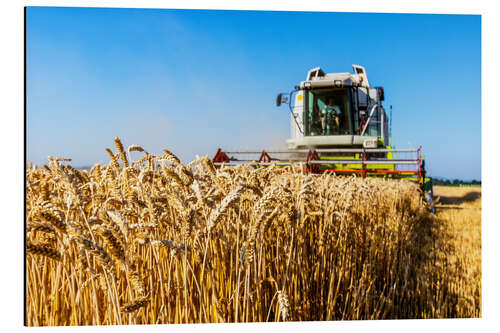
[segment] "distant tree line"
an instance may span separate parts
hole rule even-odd
[[[432,180],[434,185],[454,186],[459,186],[463,185],[468,186],[480,186],[482,182],[477,180],[467,181],[456,179],[452,180],[446,179],[437,179],[433,178]]]

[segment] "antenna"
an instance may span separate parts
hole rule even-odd
[[[395,148],[393,143],[392,130],[392,105],[390,105],[390,118],[389,135],[390,138],[389,141],[392,148]]]

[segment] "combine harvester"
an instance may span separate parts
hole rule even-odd
[[[432,180],[426,177],[425,164],[421,147],[414,149],[396,149],[389,144],[390,137],[389,133],[388,118],[382,104],[384,97],[383,87],[371,87],[364,66],[353,65],[354,74],[348,73],[326,73],[319,67],[309,70],[306,80],[301,82],[292,92],[278,94],[276,103],[278,107],[283,104],[288,104],[291,115],[291,138],[286,140],[287,150],[279,151],[225,151],[219,148],[213,159],[215,166],[240,164],[254,161],[256,165],[284,167],[292,164],[298,165],[301,171],[317,174],[328,172],[336,174],[357,174],[363,177],[379,177],[405,179],[416,182],[429,201],[432,201]]]

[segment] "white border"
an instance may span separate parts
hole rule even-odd
[[[206,331],[222,331],[265,329],[298,329],[364,331],[407,331],[416,332],[441,330],[454,331],[492,331],[494,327],[500,327],[498,316],[499,303],[498,246],[498,214],[494,205],[498,200],[499,149],[493,134],[498,132],[496,124],[500,123],[498,113],[498,60],[500,56],[498,49],[499,18],[493,1],[426,1],[412,2],[379,0],[373,1],[365,0],[332,2],[322,1],[247,1],[237,4],[233,1],[139,1],[49,1],[3,1],[0,15],[2,49],[0,56],[2,124],[0,133],[3,144],[1,170],[3,178],[1,196],[2,207],[8,212],[1,215],[4,235],[1,242],[3,267],[2,284],[3,289],[0,313],[3,319],[0,325],[8,329],[27,329],[22,326],[23,303],[22,298],[23,264],[22,235],[23,207],[23,128],[23,30],[23,6],[64,6],[158,8],[283,10],[370,12],[481,14],[483,26],[482,33],[482,106],[483,226],[483,318],[476,320],[421,320],[338,322],[324,322],[269,324],[184,325],[89,327],[70,328],[72,330],[129,330],[133,329],[181,331],[194,329]],[[56,330],[69,328],[44,328],[44,332]]]

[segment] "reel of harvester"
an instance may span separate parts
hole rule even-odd
[[[212,160],[216,168],[222,165],[235,166],[252,162],[255,167],[273,165],[277,167],[296,165],[301,172],[316,174],[321,174],[326,172],[336,174],[357,174],[363,177],[379,177],[407,179],[416,181],[421,188],[425,182],[425,165],[420,148],[416,149],[325,149],[282,151],[232,151],[225,151],[219,148]],[[396,156],[402,153],[413,154],[413,157],[397,158]],[[402,165],[413,168],[397,168]]]
[[[357,175],[363,178],[372,177],[399,179],[415,182],[422,191],[432,210],[432,179],[426,177],[425,162],[422,153],[422,147],[416,149],[367,149],[363,148],[353,149],[320,149],[287,151],[271,150],[267,151],[245,150],[226,150],[218,149],[212,160],[215,167],[219,168],[224,165],[232,167],[251,163],[254,168],[273,166],[280,172],[297,172],[315,174],[329,173],[335,175]]]

